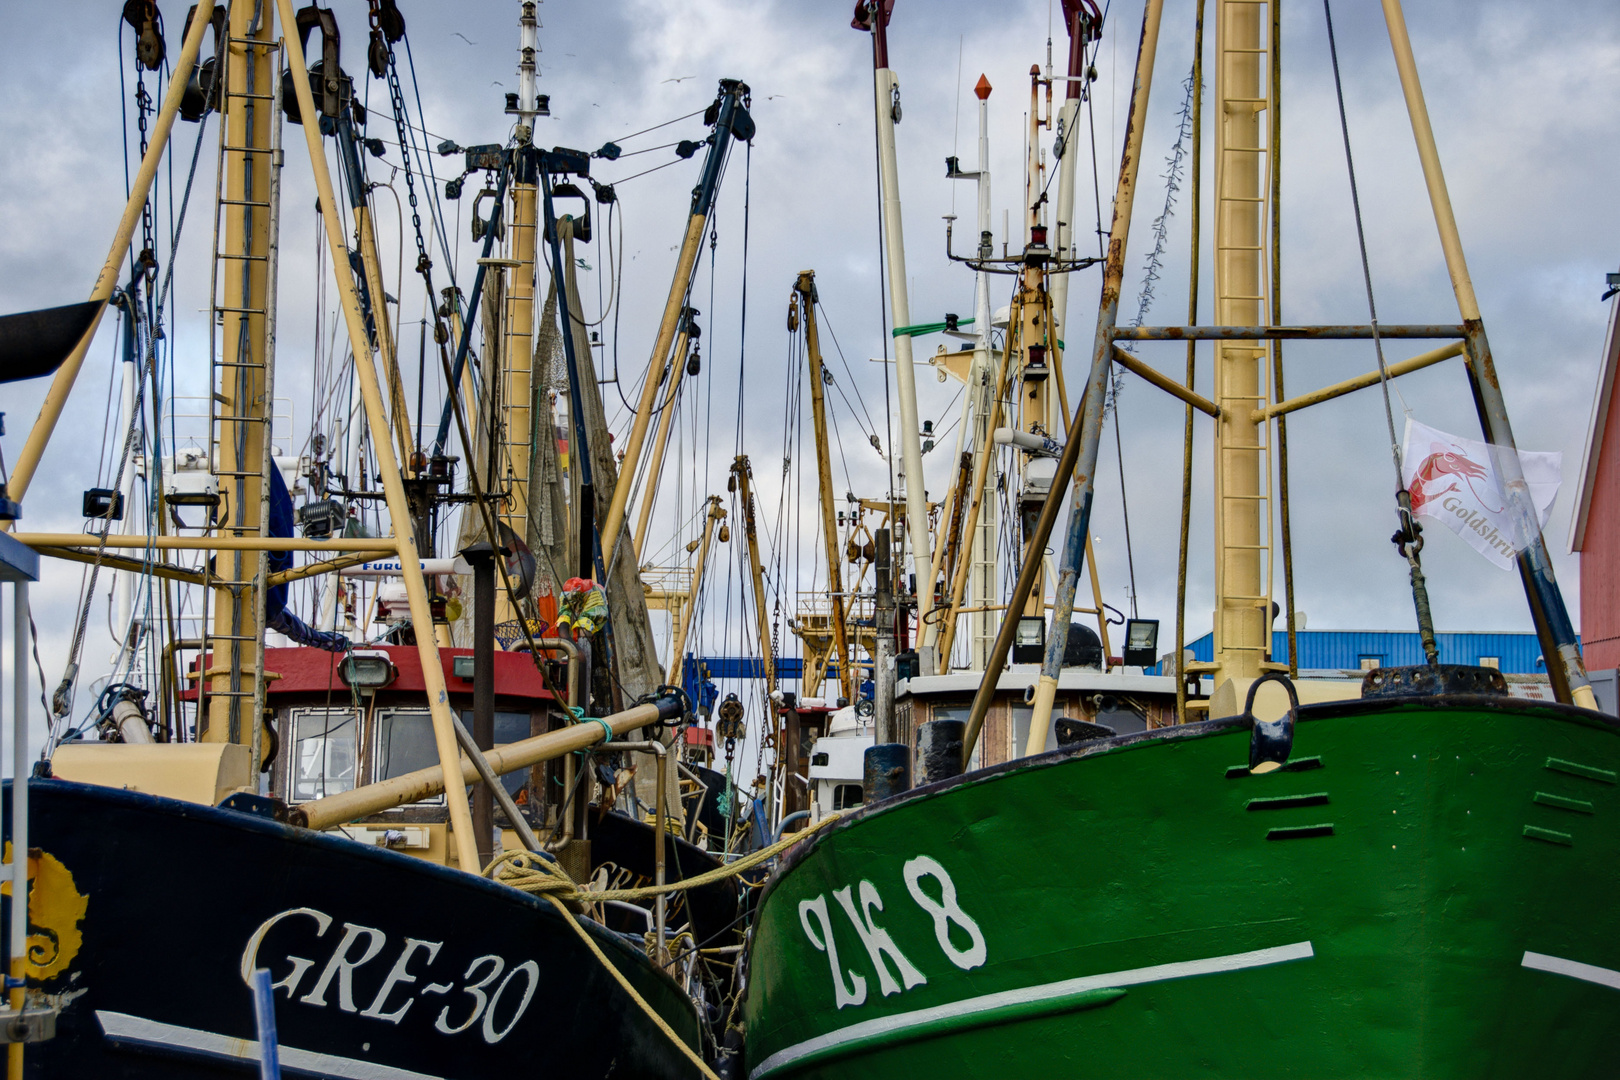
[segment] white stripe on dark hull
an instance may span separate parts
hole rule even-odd
[[[259,1042],[141,1018],[120,1012],[97,1010],[96,1016],[107,1038],[117,1044],[186,1053],[213,1058],[256,1063],[259,1059]],[[348,1080],[443,1080],[430,1075],[396,1067],[291,1047],[284,1044],[277,1049],[283,1071]]]

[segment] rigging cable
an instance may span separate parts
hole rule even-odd
[[[1423,647],[1430,667],[1439,664],[1428,594],[1419,556],[1422,546],[1421,528],[1415,520],[1405,482],[1401,448],[1395,428],[1389,382],[1390,378],[1381,342],[1352,153],[1338,57],[1329,0],[1323,0],[1328,39],[1361,262],[1391,450],[1397,485],[1396,495],[1399,530],[1392,539],[1409,564],[1411,588]]]
[[[82,650],[95,585],[113,522],[110,516],[104,519],[98,536],[95,560],[90,566],[88,586],[81,600],[64,675],[53,696],[52,726],[71,711],[73,690],[78,674],[78,660]],[[149,371],[155,361],[156,343],[172,280],[180,232],[188,206],[207,125],[199,122],[198,136],[176,225],[176,241],[167,261],[161,291],[156,303],[157,321],[148,337],[143,369]],[[132,417],[118,471],[111,486],[116,490],[121,488],[124,471],[130,459],[135,433],[139,427]],[[145,376],[137,381],[135,413],[141,409],[147,383]]]

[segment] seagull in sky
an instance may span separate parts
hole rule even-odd
[[[661,81],[661,84],[674,83],[678,83],[695,77],[697,76],[688,76],[669,78]]]
[[[459,32],[452,32],[454,36],[458,37],[471,46],[475,46],[478,44],[472,41]]]

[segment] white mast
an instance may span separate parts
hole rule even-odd
[[[910,325],[910,321],[894,133],[894,126],[900,111],[897,79],[888,62],[886,27],[895,0],[874,0],[866,6],[866,17],[873,35],[875,96],[884,232],[891,314],[896,329]],[[906,546],[918,585],[918,623],[925,625],[932,603],[932,587],[926,584],[931,568],[931,553],[911,336],[901,333],[894,338],[897,390],[900,412],[899,440],[905,483],[906,515]],[[932,670],[929,657],[921,657],[921,668]]]
[[[1059,165],[1057,201],[1054,213],[1054,254],[1059,264],[1076,258],[1073,227],[1075,178],[1077,165],[1076,140],[1079,111],[1085,91],[1087,66],[1084,51],[1085,43],[1099,31],[1088,10],[1075,0],[1065,0],[1063,5],[1065,20],[1070,37],[1070,47],[1064,103],[1059,113],[1059,132],[1063,147]],[[1049,277],[1054,341],[1065,341],[1067,299],[1070,274],[1059,269]]]

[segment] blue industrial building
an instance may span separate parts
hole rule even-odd
[[[1354,671],[1368,668],[1422,664],[1426,662],[1418,633],[1411,631],[1304,630],[1298,632],[1298,668],[1302,671]],[[1545,670],[1541,647],[1535,633],[1465,633],[1437,633],[1436,638],[1441,663],[1496,667],[1506,674],[1542,674]],[[1188,644],[1196,661],[1208,662],[1213,658],[1212,635],[1207,634]],[[1282,663],[1288,656],[1287,633],[1281,629],[1273,632],[1272,657]]]
[[[1414,665],[1426,663],[1418,633],[1414,631],[1304,630],[1297,632],[1300,673],[1354,672],[1370,668]],[[1505,674],[1540,675],[1546,673],[1541,648],[1534,632],[1467,633],[1436,634],[1441,663],[1496,667]],[[711,705],[715,696],[715,680],[763,680],[765,667],[759,658],[727,657],[695,657],[688,655],[683,663],[683,685],[696,704]],[[796,680],[802,677],[802,659],[782,656],[775,661],[778,680]],[[1213,658],[1212,635],[1207,634],[1188,644],[1195,661],[1208,662]],[[1286,630],[1273,632],[1272,657],[1280,663],[1289,655]],[[1162,667],[1148,669],[1149,674],[1163,674]]]

